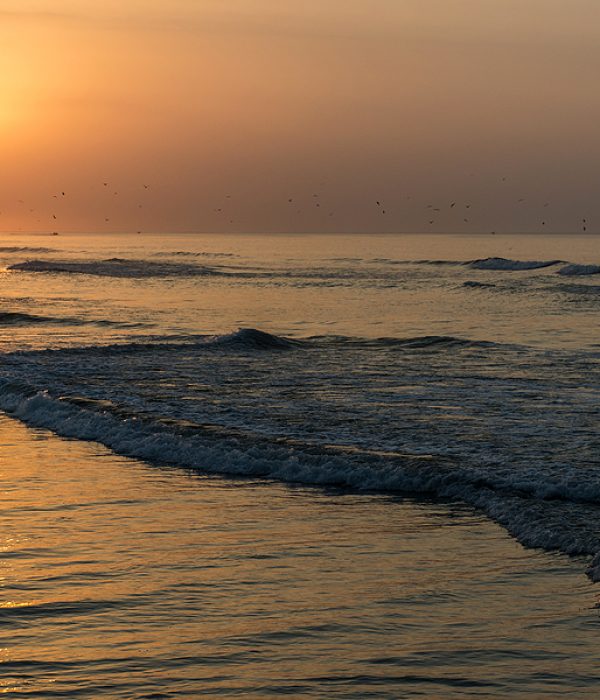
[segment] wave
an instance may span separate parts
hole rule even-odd
[[[411,265],[446,266],[466,266],[473,269],[482,270],[513,271],[540,269],[566,263],[564,261],[556,259],[550,260],[517,260],[500,257],[487,257],[487,258],[468,260],[427,259],[407,260],[397,260],[385,258],[379,258],[371,260],[371,262],[382,263],[390,265]]]
[[[600,266],[591,264],[569,264],[558,270],[558,274],[564,276],[583,276],[600,274]]]
[[[225,349],[252,351],[315,349],[337,347],[367,348],[375,350],[422,350],[481,349],[501,347],[503,345],[491,341],[475,340],[453,336],[429,335],[403,338],[387,337],[366,338],[353,336],[335,335],[318,335],[301,338],[278,335],[252,328],[241,328],[234,332],[222,335],[202,335],[144,336],[142,340],[96,345],[71,346],[70,348],[13,351],[11,355],[18,356],[65,353],[76,355],[117,355],[134,354],[142,352],[169,351],[177,352],[183,349],[206,351]],[[91,323],[99,325],[108,324],[119,325],[119,322],[66,319],[56,319],[56,323]]]
[[[570,263],[564,260],[557,259],[543,260],[519,260],[500,257],[488,257],[484,258],[465,261],[428,259],[412,260],[396,260],[381,258],[371,260],[371,262],[384,263],[391,265],[420,265],[443,266],[462,266],[477,270],[498,271],[524,271],[541,269],[563,265],[560,269],[556,270],[557,274],[565,276],[580,276],[600,274],[600,265]],[[464,287],[474,287],[493,286],[474,281],[463,282]]]
[[[119,345],[14,352],[3,355],[0,376],[0,408],[31,425],[48,428],[64,436],[101,442],[119,454],[194,470],[388,493],[414,493],[461,500],[484,511],[526,545],[591,556],[600,550],[600,479],[595,458],[595,436],[586,429],[573,438],[571,429],[595,404],[595,393],[580,391],[579,372],[587,372],[588,357],[576,368],[570,354],[543,359],[550,364],[534,381],[525,368],[535,359],[530,352],[499,345],[500,361],[491,363],[469,348],[496,348],[496,344],[450,336],[433,335],[404,338],[360,338],[348,336],[315,336],[298,339],[246,327],[226,335],[169,336]],[[558,394],[565,398],[555,415],[552,408]],[[550,417],[540,415],[538,406],[548,406]],[[564,367],[574,376],[565,380]]]
[[[15,326],[38,325],[49,324],[72,325],[73,321],[72,319],[56,317],[49,317],[25,313],[19,312],[0,312],[0,326]]]
[[[96,441],[125,456],[212,473],[273,479],[287,482],[386,493],[430,494],[443,498],[458,499],[480,509],[501,524],[525,545],[576,554],[594,555],[600,548],[600,540],[594,525],[597,519],[597,505],[600,500],[600,481],[593,470],[587,470],[575,480],[556,479],[543,481],[527,470],[489,470],[483,466],[470,466],[457,458],[431,454],[422,455],[361,449],[342,445],[326,445],[279,437],[271,437],[218,425],[196,424],[189,421],[152,417],[114,404],[110,401],[74,396],[53,396],[49,391],[39,391],[27,384],[0,378],[0,408],[31,425],[50,429],[62,436]],[[600,574],[600,556],[590,575]]]
[[[412,264],[424,265],[441,266],[457,266],[465,264],[463,261],[450,260],[438,259],[421,259],[423,260],[406,261]],[[389,261],[396,264],[400,264],[404,261]]]
[[[161,251],[153,254],[153,257],[178,257],[201,258],[207,257],[214,258],[235,258],[240,256],[234,253],[224,252],[210,252],[204,251],[200,252],[188,251]]]
[[[363,338],[359,337],[335,335],[323,335],[321,336],[311,336],[307,341],[317,344],[337,345],[363,347],[387,349],[429,349],[433,350],[450,348],[483,348],[492,347],[499,344],[489,341],[468,339],[455,336],[435,335],[428,335],[403,338],[389,337]]]
[[[600,285],[596,284],[578,283],[573,282],[571,283],[563,283],[558,286],[558,290],[564,293],[578,295],[596,297],[600,294]]]
[[[466,280],[468,281],[463,282],[462,287],[469,288],[493,288],[497,285],[490,283],[484,283],[476,281],[470,280]]]
[[[44,325],[78,326],[87,325],[106,326],[120,328],[139,328],[145,324],[100,319],[96,320],[92,319],[84,319],[72,317],[67,317],[47,316],[18,312],[0,311],[0,327],[18,327]]]
[[[222,345],[237,346],[252,349],[288,349],[302,345],[302,341],[272,334],[257,329],[249,328],[242,328],[233,333],[221,336],[213,336],[209,342],[215,345]]]
[[[501,257],[489,257],[487,258],[474,260],[463,263],[473,269],[484,270],[515,271],[541,269],[557,265],[565,262],[560,260],[534,261],[513,260]]]
[[[193,264],[186,264],[163,262],[152,262],[143,260],[115,258],[96,261],[65,261],[29,260],[11,265],[7,268],[12,271],[42,273],[80,274],[121,278],[139,278],[185,276],[202,276],[221,275],[226,274],[212,268]]]
[[[5,253],[50,253],[57,252],[56,249],[41,247],[14,246],[0,246],[0,254]]]

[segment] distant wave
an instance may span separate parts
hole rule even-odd
[[[363,338],[359,337],[335,335],[311,336],[307,341],[316,344],[364,347],[386,349],[407,349],[440,350],[458,348],[485,348],[498,345],[490,341],[468,339],[455,336],[437,335],[427,335],[402,338],[389,337]]]
[[[330,348],[367,348],[377,350],[411,350],[440,351],[456,349],[483,348],[499,347],[499,344],[489,341],[475,340],[451,336],[430,335],[401,338],[388,337],[366,338],[338,335],[325,335],[297,338],[282,336],[251,328],[241,328],[234,332],[222,335],[157,336],[136,341],[98,345],[74,346],[69,348],[15,351],[14,355],[69,353],[74,354],[122,355],[161,350],[177,352],[184,348],[200,351],[216,351],[222,349],[249,351],[270,351]],[[78,323],[114,323],[109,321],[74,321]],[[67,319],[56,321],[62,323],[67,323]]]
[[[212,268],[190,264],[184,264],[164,262],[153,262],[142,260],[114,258],[97,261],[63,261],[31,260],[14,264],[7,268],[12,271],[44,273],[81,274],[121,278],[139,278],[185,276],[208,276],[225,274]]]
[[[474,269],[483,270],[515,271],[540,269],[553,266],[565,261],[556,260],[538,261],[530,261],[514,260],[501,257],[488,257],[490,258],[479,259],[470,261],[465,264]]]
[[[0,246],[0,254],[3,253],[48,253],[57,252],[56,249],[41,247],[12,246]]]
[[[50,316],[39,315],[20,312],[0,311],[0,327],[12,327],[42,325],[57,325],[72,326],[91,325],[106,326],[124,328],[135,328],[142,327],[144,324],[108,320],[104,319],[94,320],[70,317]]]
[[[227,252],[210,252],[204,251],[200,252],[188,251],[161,251],[153,254],[153,257],[183,257],[200,258],[204,257],[217,258],[231,258],[240,257],[236,254]]]
[[[38,325],[54,324],[63,325],[72,325],[80,323],[73,319],[62,317],[50,317],[38,315],[19,312],[12,312],[0,311],[0,326],[15,326]]]
[[[487,257],[487,258],[468,260],[425,259],[409,260],[398,260],[383,258],[374,259],[370,262],[382,263],[392,265],[418,265],[441,266],[465,266],[479,270],[511,271],[530,270],[540,269],[566,263],[561,260],[517,260],[500,257]]]
[[[494,346],[492,342],[467,339],[453,336],[430,335],[402,338],[386,337],[368,338],[334,335],[312,336],[308,338],[298,339],[274,335],[255,329],[241,329],[229,335],[216,337],[211,341],[216,344],[238,345],[253,348],[272,348],[276,349],[325,345],[355,346],[375,348],[438,349],[461,347],[485,347]]]
[[[247,348],[266,349],[288,349],[300,345],[301,341],[268,333],[257,329],[249,328],[242,328],[235,332],[227,335],[214,337],[211,342],[218,345],[222,345],[239,346]]]
[[[584,296],[597,297],[600,293],[600,285],[596,284],[591,284],[571,282],[572,283],[562,283],[557,289],[564,293]]]
[[[451,260],[437,259],[423,259],[421,260],[407,261],[413,264],[439,266],[446,266],[461,265],[465,263],[462,261]],[[404,261],[391,261],[391,260],[387,262],[398,264]]]
[[[582,276],[600,274],[600,266],[591,264],[584,265],[582,264],[569,264],[558,270],[558,275],[569,276]]]
[[[210,342],[217,345],[243,346],[249,348],[271,348],[276,349],[305,347],[303,348],[316,347],[320,345],[335,346],[354,346],[376,348],[439,349],[458,347],[487,347],[495,344],[490,342],[473,340],[452,336],[431,335],[402,338],[387,337],[365,338],[351,336],[333,335],[313,336],[301,339],[292,338],[274,335],[256,329],[244,328],[229,335],[213,337]]]
[[[562,265],[560,269],[556,270],[557,274],[564,276],[580,276],[600,274],[600,265],[568,263],[561,259],[541,260],[518,260],[501,257],[489,257],[464,262],[443,260],[421,260],[409,261],[413,264],[440,265],[460,265],[469,267],[476,270],[501,271],[524,271],[542,269]],[[468,281],[462,286],[483,286],[480,282]]]
[[[334,286],[360,284],[375,284],[388,287],[398,284],[398,278],[374,273],[367,265],[341,269],[287,269],[269,270],[226,265],[207,266],[195,262],[190,258],[230,256],[229,254],[195,253],[181,251],[168,254],[183,257],[182,261],[130,259],[116,257],[102,260],[60,260],[32,259],[10,265],[8,269],[15,272],[68,274],[90,275],[117,278],[133,278],[204,277],[217,276],[243,280],[251,279],[280,284]],[[561,276],[579,276],[600,274],[600,265],[581,265],[558,260],[516,260],[500,257],[490,257],[468,261],[430,260],[396,261],[386,260],[387,264],[402,265],[400,264],[467,267],[474,270],[503,272],[532,271],[562,265],[557,271]],[[480,281],[467,281],[462,284],[466,287],[484,286]]]
[[[492,283],[486,283],[470,280],[466,280],[468,281],[463,282],[462,286],[466,288],[493,288],[497,286]]]

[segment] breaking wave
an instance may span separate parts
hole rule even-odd
[[[125,456],[212,473],[272,479],[318,486],[332,486],[372,492],[426,494],[461,500],[482,510],[503,526],[525,545],[574,554],[594,555],[600,548],[600,541],[594,524],[600,493],[600,481],[593,470],[582,473],[576,481],[539,482],[534,474],[491,470],[477,467],[443,455],[423,455],[376,451],[341,445],[325,445],[262,435],[216,425],[203,425],[184,420],[158,419],[120,407],[107,400],[96,400],[74,396],[54,396],[48,391],[38,391],[26,384],[0,379],[0,408],[31,425],[50,429],[62,436],[97,441]],[[590,570],[591,577],[600,574],[599,558]]]

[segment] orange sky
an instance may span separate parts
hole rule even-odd
[[[595,191],[599,153],[600,93],[597,88],[597,68],[600,64],[600,4],[595,0],[306,0],[296,3],[269,0],[0,0],[0,230],[155,231],[260,231],[581,230],[581,218],[600,231],[600,209]]]

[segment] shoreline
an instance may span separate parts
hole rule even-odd
[[[99,444],[61,438],[45,430],[33,429],[0,414],[0,446],[3,468],[2,509],[5,517],[3,602],[0,614],[11,627],[13,640],[4,658],[4,688],[15,694],[24,692],[98,693],[101,686],[128,698],[136,693],[164,692],[178,696],[209,690],[215,695],[236,693],[347,697],[428,693],[460,698],[468,691],[493,697],[511,693],[549,695],[568,692],[593,693],[599,654],[595,640],[594,590],[577,563],[565,556],[524,549],[487,517],[447,504],[361,494],[330,493],[277,483],[196,475],[176,468],[165,469],[115,455]]]

